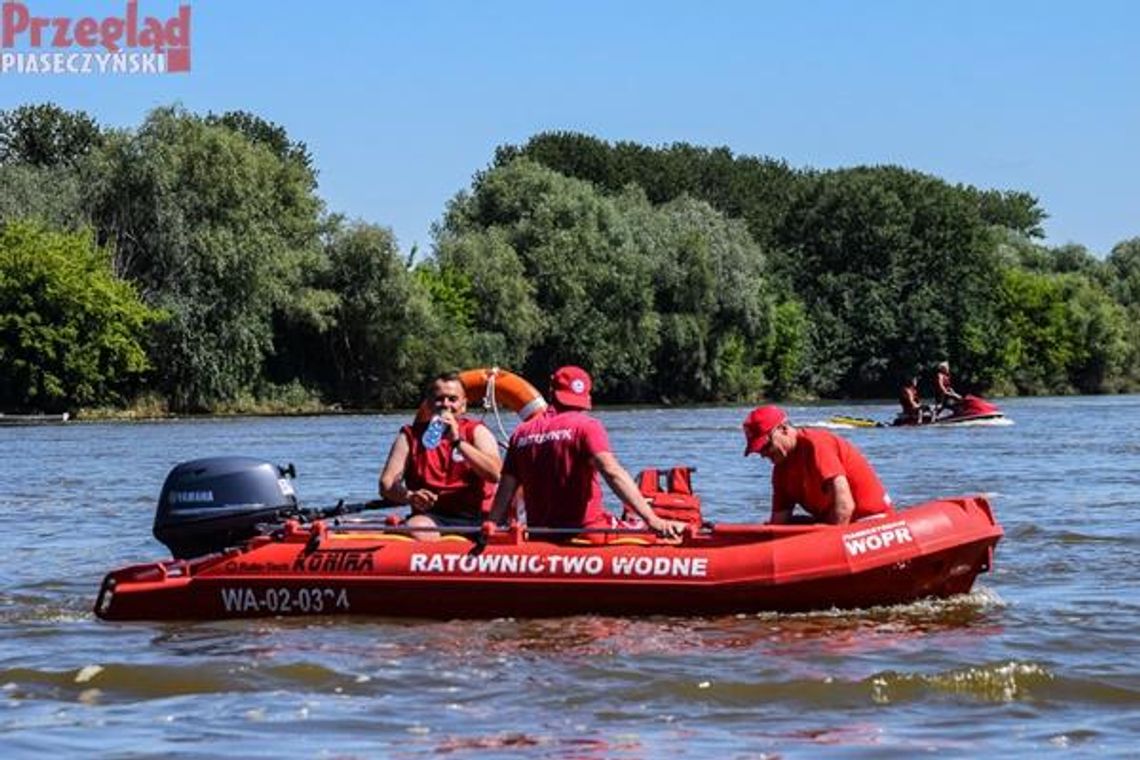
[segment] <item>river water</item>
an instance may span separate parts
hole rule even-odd
[[[1001,405],[1016,424],[1006,427],[850,430],[842,433],[865,450],[898,504],[970,492],[990,493],[1005,534],[993,568],[968,595],[948,601],[845,613],[632,619],[589,617],[537,621],[423,622],[363,618],[279,619],[192,623],[105,623],[89,611],[103,573],[120,565],[168,556],[150,534],[155,500],[167,471],[180,460],[236,453],[296,464],[298,493],[308,507],[370,498],[381,459],[404,416],[265,418],[0,428],[0,690],[0,742],[5,756],[322,757],[909,757],[929,751],[951,756],[1132,755],[1140,740],[1140,396],[1009,400]],[[768,463],[741,457],[743,407],[599,412],[627,469],[693,463],[707,519],[741,521],[767,518]],[[889,419],[894,410],[887,405],[790,406],[792,421],[809,424],[840,413]]]

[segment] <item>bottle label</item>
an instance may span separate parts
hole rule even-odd
[[[429,423],[421,437],[421,441],[425,449],[433,450],[440,445],[446,425],[440,416],[435,416]]]

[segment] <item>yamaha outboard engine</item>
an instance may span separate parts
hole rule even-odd
[[[298,503],[290,478],[295,475],[292,465],[283,468],[249,457],[217,457],[190,461],[177,465],[166,478],[158,504],[153,530],[154,536],[169,548],[175,558],[184,559],[219,551],[238,544],[258,534],[259,526],[298,512]]]

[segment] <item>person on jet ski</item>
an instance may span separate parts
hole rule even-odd
[[[936,415],[944,409],[954,410],[962,401],[963,397],[953,389],[949,362],[941,361],[937,366],[935,382]]]
[[[933,417],[933,411],[929,406],[922,403],[918,388],[918,379],[917,375],[910,375],[900,390],[899,399],[902,410],[895,422],[896,425],[903,424],[922,424],[930,421]]]

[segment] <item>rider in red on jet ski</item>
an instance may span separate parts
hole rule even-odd
[[[950,367],[948,361],[941,361],[937,366],[935,378],[935,390],[936,414],[944,409],[954,409],[962,402],[963,398],[952,386]]]

